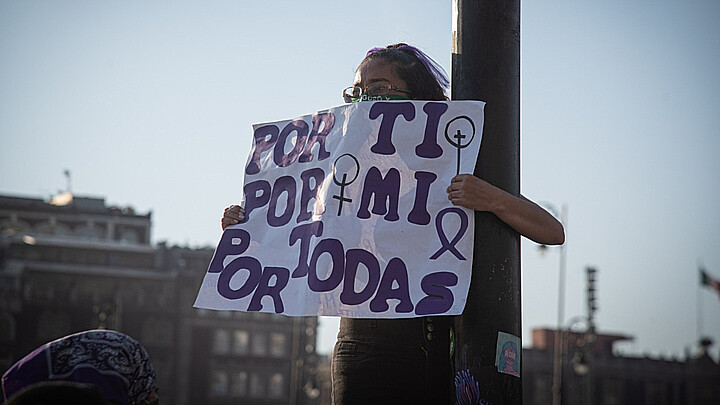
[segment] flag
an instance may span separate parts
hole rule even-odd
[[[708,275],[704,268],[700,268],[700,279],[701,285],[709,288],[715,290],[716,294],[717,292],[720,299],[720,280],[715,279]]]

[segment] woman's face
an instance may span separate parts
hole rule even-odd
[[[392,65],[379,59],[371,59],[357,70],[355,77],[354,86],[360,87],[364,89],[373,84],[377,83],[382,84],[386,83],[401,89],[407,89],[407,83],[396,74]],[[390,89],[386,90],[386,95],[394,95],[405,96],[408,94],[395,90]]]

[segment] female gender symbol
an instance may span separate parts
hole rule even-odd
[[[333,164],[333,182],[340,187],[340,194],[331,196],[339,201],[338,214],[336,215],[340,216],[342,211],[342,207],[344,202],[352,203],[352,199],[348,198],[344,196],[344,188],[354,182],[357,178],[359,174],[360,166],[358,160],[352,155],[347,153],[338,157]],[[338,161],[345,156],[349,156],[353,160],[355,164],[356,172],[354,176],[351,180],[347,181],[348,174],[347,172],[343,173],[341,181],[337,179],[336,174]]]
[[[475,134],[475,126],[473,121],[467,116],[458,116],[448,122],[445,128],[445,137],[450,144],[457,148],[457,170],[456,174],[459,174],[460,170],[460,161],[461,149],[468,147],[474,138]],[[469,137],[464,144],[462,140]],[[466,126],[469,122],[470,127]],[[455,138],[454,142],[451,138]],[[454,133],[451,136],[450,133]]]

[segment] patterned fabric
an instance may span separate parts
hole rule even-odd
[[[150,394],[157,384],[157,377],[145,349],[134,339],[119,332],[106,330],[93,330],[67,336],[42,346],[34,351],[11,367],[2,378],[3,390],[7,399],[20,390],[34,383],[51,380],[60,381],[71,381],[93,385],[99,388],[108,400],[129,405],[137,405]]]

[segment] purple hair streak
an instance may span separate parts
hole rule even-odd
[[[436,62],[426,54],[419,49],[413,46],[405,44],[400,44],[398,45],[393,45],[386,47],[375,47],[369,50],[366,54],[365,58],[376,52],[391,49],[404,50],[406,49],[413,53],[418,60],[424,65],[427,70],[435,79],[440,86],[444,89],[448,89],[450,84],[448,76],[445,70]]]

